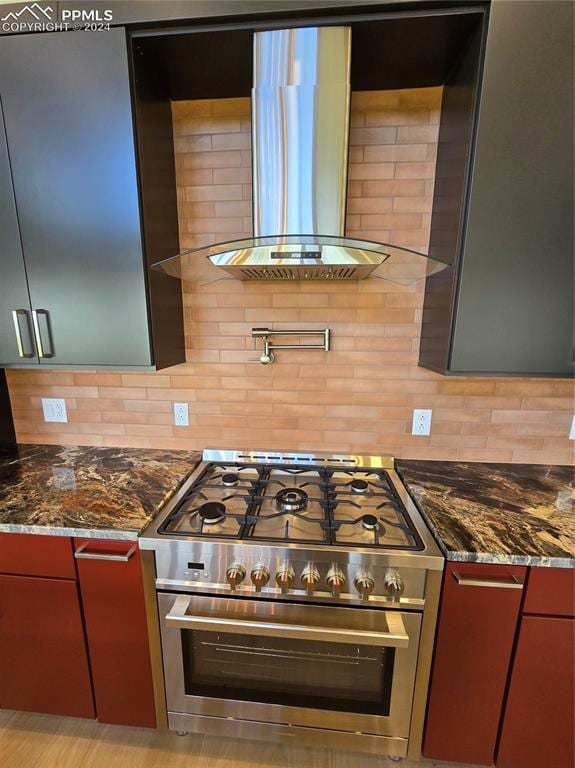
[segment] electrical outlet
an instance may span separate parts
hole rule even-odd
[[[68,422],[65,400],[58,398],[42,398],[42,405],[44,421],[49,422]]]
[[[414,409],[413,412],[412,431],[412,435],[425,436],[430,434],[431,429],[432,409]]]
[[[189,414],[188,403],[186,402],[184,403],[174,403],[173,406],[174,418],[174,422],[175,426],[189,426]]]
[[[575,440],[575,415],[573,415],[570,428],[569,439],[571,440]]]

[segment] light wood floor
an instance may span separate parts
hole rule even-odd
[[[261,742],[245,741],[188,735],[183,737],[170,733],[161,733],[150,730],[101,725],[92,721],[0,711],[0,768],[434,768],[464,768],[451,763],[422,761],[415,763],[404,760],[398,763],[365,755],[320,749],[303,749]]]

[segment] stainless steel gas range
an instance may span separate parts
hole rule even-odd
[[[177,731],[278,739],[368,751],[399,757],[419,755],[443,557],[398,476],[391,457],[206,450],[202,462],[141,537],[140,547],[155,552],[155,574],[169,727]]]

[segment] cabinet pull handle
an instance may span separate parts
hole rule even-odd
[[[90,546],[90,542],[85,542],[75,551],[74,556],[77,559],[87,559],[111,561],[122,562],[126,562],[134,555],[138,548],[137,544],[133,544],[126,553],[109,553],[107,554],[95,552],[86,552],[86,548]]]
[[[30,329],[28,311],[24,309],[15,309],[12,313],[19,357],[24,358],[33,358],[35,355]],[[20,324],[20,318],[24,318],[31,352],[25,352],[24,345]]]
[[[54,357],[53,347],[49,323],[49,314],[47,310],[41,309],[36,310],[32,310],[32,313],[34,329],[39,356],[41,358],[50,358]],[[46,330],[50,347],[50,351],[45,350],[40,327],[39,316],[44,317],[46,324]]]
[[[468,586],[493,588],[514,589],[523,590],[524,584],[514,575],[503,576],[501,580],[495,579],[483,579],[471,577],[463,577],[456,571],[452,571],[452,574],[459,586]]]

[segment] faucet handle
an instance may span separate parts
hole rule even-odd
[[[275,359],[273,352],[266,353],[264,352],[258,357],[254,357],[248,358],[248,362],[258,362],[264,365],[267,365],[273,363]]]

